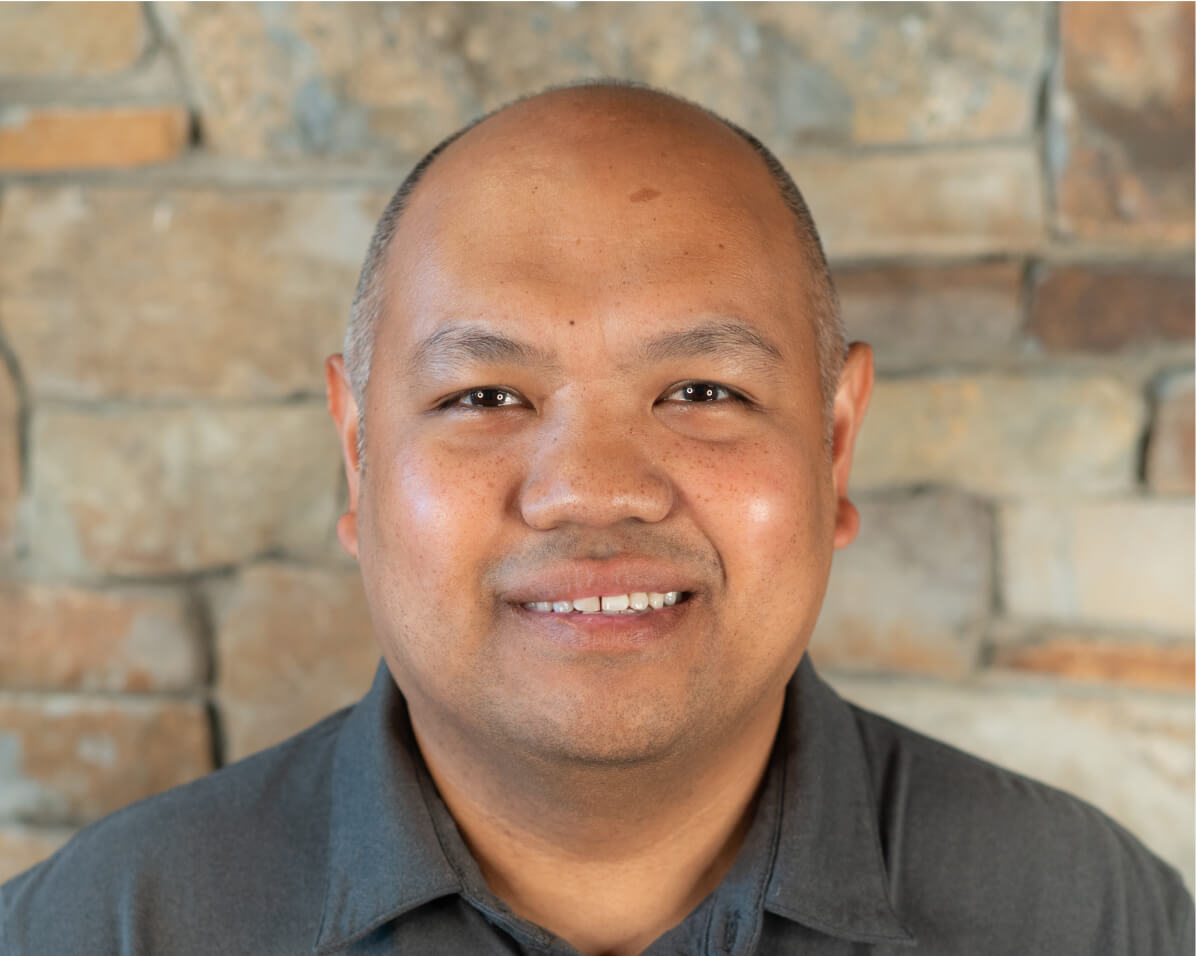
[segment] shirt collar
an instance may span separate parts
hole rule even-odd
[[[878,818],[864,745],[851,708],[819,677],[806,656],[788,686],[785,714],[778,736],[778,746],[788,748],[778,850],[765,896],[765,909],[825,933],[857,942],[913,943],[915,939],[901,923],[889,899],[887,875],[878,832]]]

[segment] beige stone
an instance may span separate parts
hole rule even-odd
[[[133,167],[177,159],[187,149],[189,120],[186,110],[181,107],[35,108],[16,107],[0,111],[0,171],[43,171],[73,169]]]
[[[22,461],[20,451],[20,409],[18,393],[5,364],[0,357],[0,559],[12,553],[15,547],[15,534],[21,489]]]
[[[1028,687],[1000,680],[958,686],[911,679],[899,680],[831,675],[831,681],[846,698],[967,751],[1067,791],[1097,806],[1124,825],[1182,873],[1190,890],[1193,886],[1196,842],[1193,807],[1194,768],[1193,701],[1189,694],[1153,695],[1124,691],[1098,696],[1041,682]]]
[[[1147,450],[1146,475],[1151,490],[1158,494],[1191,496],[1196,488],[1194,473],[1196,453],[1196,393],[1193,374],[1189,373],[1173,377],[1162,387]]]
[[[385,205],[386,195],[351,188],[326,190],[154,189],[64,186],[7,189],[0,212],[0,283],[5,289],[4,326],[34,394],[74,398],[179,397],[249,398],[323,393],[322,360],[340,349],[356,279],[375,220]]]
[[[888,670],[958,676],[974,666],[982,626],[991,604],[992,540],[991,520],[985,507],[955,494],[921,494],[888,499],[857,501],[862,523],[857,541],[836,553],[828,588],[811,645],[811,655],[818,665],[839,669]]]
[[[1005,506],[1000,513],[1000,526],[1004,606],[1012,616],[1061,622],[1145,628],[1164,634],[1190,636],[1196,623],[1193,613],[1194,549],[1194,512],[1191,500],[1130,499],[1103,501],[1045,500]]]
[[[206,661],[198,628],[188,612],[185,596],[175,590],[140,588],[87,589],[68,585],[0,581],[0,684],[6,688],[125,691],[165,691],[198,687],[205,679]]]
[[[1,824],[0,829],[0,884],[47,858],[67,842],[74,832],[73,828],[32,826],[17,824]]]
[[[94,3],[65,2],[47,3],[0,3],[0,77],[90,77],[117,73],[135,66],[148,38],[141,4],[132,2]]]
[[[218,654],[218,691],[227,760],[234,760],[264,748],[302,730],[332,712],[357,701],[368,690],[380,657],[373,635],[359,575],[355,569],[315,569],[267,563],[246,568],[235,581],[212,589]]]
[[[107,413],[46,411],[34,416],[33,439],[31,552],[39,565],[61,572],[136,575],[198,570],[235,564],[268,552],[318,553],[327,548],[328,529],[335,520],[339,454],[335,430],[322,405],[312,403],[262,406],[190,408],[150,408]]]
[[[137,800],[196,778],[212,769],[210,731],[203,705],[196,701],[6,693],[0,694],[0,818],[32,822],[87,822]]]
[[[1191,641],[1154,643],[1113,638],[1093,639],[1090,635],[1061,632],[1026,644],[1004,644],[994,649],[990,664],[995,668],[1061,678],[1082,683],[1112,683],[1164,691],[1192,691],[1196,685],[1196,650]]]
[[[1131,489],[1135,482],[1137,447],[1145,415],[1144,402],[1135,392],[1113,378],[1024,377],[988,375],[878,381],[858,440],[852,476],[853,487],[864,489],[940,482],[988,495],[1107,493]]]

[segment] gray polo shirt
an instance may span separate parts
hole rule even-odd
[[[684,920],[645,951],[650,954],[741,956],[745,954],[920,954],[924,956],[1190,955],[1193,951],[1193,904],[1176,873],[1101,812],[1063,793],[981,761],[842,701],[804,660],[789,686],[784,716],[746,843],[721,885]],[[6,956],[278,954],[577,954],[567,942],[517,916],[488,889],[415,747],[405,702],[383,664],[364,700],[277,746],[190,784],[135,804],[88,827],[50,859],[0,887],[0,952]]]

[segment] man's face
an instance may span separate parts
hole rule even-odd
[[[826,448],[809,307],[809,280],[790,217],[761,164],[732,133],[672,106],[648,121],[617,111],[537,108],[517,107],[478,128],[442,156],[417,190],[393,244],[367,399],[368,465],[356,498],[356,550],[382,650],[417,719],[552,762],[636,763],[719,741],[775,703],[807,644],[823,595],[836,538],[838,494]],[[561,614],[524,606],[594,596],[684,591],[682,603],[632,616]]]

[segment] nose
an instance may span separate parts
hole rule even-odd
[[[650,523],[662,521],[673,509],[675,495],[673,486],[653,457],[647,426],[635,427],[600,413],[574,417],[562,415],[539,431],[520,492],[519,506],[526,525],[536,530],[550,530],[566,524],[605,528],[629,519]]]

